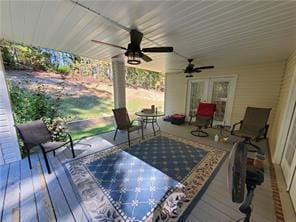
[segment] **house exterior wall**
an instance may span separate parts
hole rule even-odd
[[[231,124],[237,122],[243,118],[247,106],[264,107],[273,108],[269,120],[270,123],[272,123],[275,115],[275,111],[278,103],[282,78],[285,65],[285,61],[274,63],[225,68],[218,68],[211,70],[204,71],[195,75],[195,77],[216,77],[236,75],[237,79],[231,118]],[[185,74],[181,73],[178,74],[166,73],[165,108],[166,115],[169,115],[173,113],[185,113],[186,109],[186,99],[188,78],[185,78]]]
[[[5,79],[4,72],[4,67],[2,62],[1,51],[0,54],[0,165],[9,163],[15,161],[20,160],[21,158],[19,146],[18,144],[16,132],[14,127],[14,123],[11,106],[10,104],[8,92]]]
[[[277,105],[275,117],[273,126],[272,126],[269,138],[269,142],[272,156],[275,163],[280,163],[281,156],[283,149],[284,144],[280,141],[281,135],[287,134],[288,127],[285,123],[285,117],[292,114],[289,111],[289,103],[288,99],[293,87],[296,86],[296,49],[293,54],[289,57],[286,63],[285,68],[284,74],[281,82],[281,86],[280,91],[278,104]],[[278,149],[278,153],[275,153],[276,149]]]

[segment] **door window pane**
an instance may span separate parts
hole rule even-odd
[[[216,111],[215,115],[214,120],[219,121],[224,121],[225,112],[226,108],[226,104],[228,95],[229,81],[215,81],[214,83],[213,81],[212,98],[212,103],[215,103],[216,105]]]
[[[197,104],[203,99],[204,95],[205,86],[205,82],[195,82],[191,83],[191,89],[190,106],[190,112],[193,113],[196,111]]]

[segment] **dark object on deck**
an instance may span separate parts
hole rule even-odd
[[[171,120],[171,116],[168,115],[168,116],[163,117],[163,121],[170,122]]]
[[[171,119],[171,123],[177,125],[181,125],[185,123],[185,115],[181,114],[174,114],[169,118]]]
[[[126,131],[128,135],[128,143],[130,147],[130,132],[132,132],[141,129],[142,137],[142,139],[144,139],[143,126],[143,121],[138,119],[132,121],[131,122],[126,108],[118,108],[116,109],[112,109],[115,119],[117,127],[115,133],[113,140],[115,140],[118,130]],[[137,121],[141,124],[139,125],[133,125],[133,121]]]
[[[197,126],[197,130],[191,131],[191,134],[195,136],[202,137],[207,137],[208,135],[208,133],[204,131],[202,131],[202,128],[205,128],[212,127],[214,114],[216,109],[216,104],[208,103],[199,103],[197,110],[195,125]]]
[[[240,211],[246,215],[243,222],[249,222],[250,220],[252,210],[251,206],[253,197],[254,195],[254,191],[257,185],[261,185],[264,180],[264,173],[263,162],[259,160],[249,159],[247,157],[248,149],[244,142],[239,142],[234,145],[230,155],[230,158],[228,172],[228,183],[231,193],[232,201],[236,203],[243,203],[239,208]],[[245,185],[247,189],[247,194],[245,199]]]
[[[33,147],[38,146],[41,148],[49,175],[51,172],[47,156],[46,154],[52,151],[55,156],[55,150],[60,148],[70,143],[73,158],[75,158],[75,155],[73,147],[73,142],[71,137],[69,133],[68,135],[69,139],[66,142],[52,141],[50,132],[47,127],[43,122],[42,120],[37,120],[35,121],[34,121],[23,124],[16,125],[16,128],[22,140],[23,140],[25,149],[28,154],[28,158],[30,169],[32,169],[31,161],[30,156],[30,151]]]
[[[264,155],[264,152],[256,145],[251,142],[252,140],[256,142],[266,138],[269,126],[267,123],[271,109],[269,108],[263,108],[247,107],[244,119],[239,122],[234,124],[230,134],[235,135],[244,138],[243,142],[252,146],[256,148],[255,150],[250,150],[248,151],[258,152],[259,155]],[[235,127],[240,124],[240,128],[237,130],[235,130]]]

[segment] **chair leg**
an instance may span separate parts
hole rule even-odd
[[[53,155],[55,158],[56,154],[55,150],[53,150],[53,151]]]
[[[32,169],[32,166],[30,154],[30,150],[28,149],[26,149],[28,156],[28,160],[30,169]]]
[[[156,133],[154,123],[154,118],[152,121],[152,126],[154,134],[155,137],[156,135]]]
[[[73,143],[72,139],[70,139],[70,144],[73,158],[75,158],[74,146]]]
[[[118,128],[116,128],[115,134],[113,138],[114,142],[115,141],[118,130]]]
[[[130,148],[130,132],[128,130],[128,144]]]
[[[144,131],[143,127],[141,127],[142,138],[144,141]]]
[[[49,174],[51,174],[50,166],[48,160],[46,153],[43,147],[42,149],[41,147],[43,155],[47,169]]]

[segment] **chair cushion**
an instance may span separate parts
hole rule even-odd
[[[52,151],[65,145],[69,143],[69,141],[65,142],[58,142],[54,141],[56,142],[48,142],[40,144],[44,147],[44,148],[46,152]]]
[[[258,131],[247,130],[245,129],[242,129],[234,131],[234,135],[241,137],[244,137],[249,138],[255,140],[258,135]]]
[[[206,116],[196,116],[195,126],[196,124],[196,126],[207,127],[209,125],[211,118]]]
[[[216,104],[212,103],[199,103],[198,107],[197,108],[197,116],[202,116],[213,117],[216,109]]]

